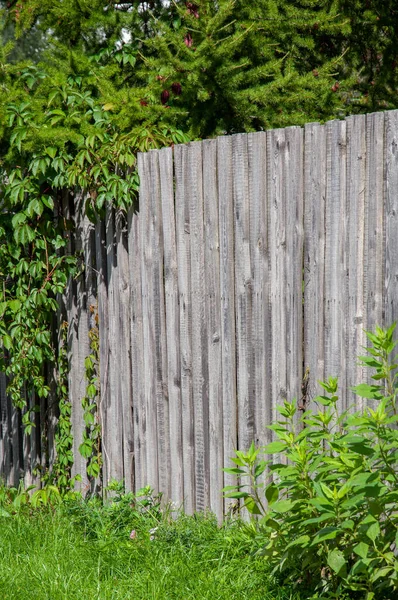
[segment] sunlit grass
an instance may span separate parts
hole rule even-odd
[[[89,600],[93,599],[222,600],[290,600],[293,596],[271,584],[264,559],[253,557],[248,543],[240,533],[238,525],[219,527],[212,517],[179,517],[176,521],[160,522],[152,540],[150,530],[154,525],[154,519],[150,516],[140,516],[125,507],[113,509],[81,504],[59,508],[54,512],[49,509],[0,518],[0,598],[20,600]],[[136,533],[134,539],[130,539],[130,532],[133,528]]]

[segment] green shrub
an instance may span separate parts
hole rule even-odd
[[[316,397],[317,411],[308,410],[299,419],[295,400],[277,408],[282,418],[270,427],[278,439],[262,449],[268,455],[279,455],[279,460],[259,460],[260,450],[252,446],[247,453],[237,452],[233,461],[237,467],[225,471],[238,474],[241,483],[235,488],[224,488],[225,496],[243,499],[243,505],[254,515],[260,515],[248,525],[247,530],[259,544],[259,550],[275,573],[317,598],[339,598],[392,599],[398,597],[398,466],[396,397],[397,393],[393,334],[395,325],[386,330],[377,328],[375,334],[367,333],[372,345],[367,356],[359,358],[362,364],[374,369],[374,385],[362,384],[353,389],[358,395],[370,399],[373,408],[367,407],[362,412],[338,414],[336,407],[338,383],[335,377],[321,384],[326,394]],[[261,484],[259,479],[266,469],[268,482]]]

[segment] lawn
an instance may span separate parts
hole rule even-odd
[[[93,599],[222,600],[293,600],[293,595],[271,583],[264,559],[252,555],[253,548],[242,533],[241,525],[232,522],[219,528],[212,515],[191,517],[182,515],[175,519],[159,518],[159,511],[140,514],[125,502],[102,507],[96,502],[86,503],[80,500],[61,505],[54,510],[47,507],[36,510],[26,508],[18,511],[10,517],[0,516],[0,597],[5,600],[89,600]]]

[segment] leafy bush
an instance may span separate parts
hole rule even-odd
[[[397,558],[398,536],[398,438],[396,402],[397,388],[393,353],[397,342],[392,341],[395,325],[386,330],[377,328],[375,334],[367,333],[370,342],[369,355],[359,358],[362,364],[375,370],[373,385],[362,384],[353,389],[358,395],[371,400],[370,405],[361,412],[338,415],[336,407],[338,383],[335,377],[321,384],[326,394],[316,397],[317,411],[308,410],[298,419],[296,400],[277,407],[282,418],[269,427],[275,432],[277,439],[263,449],[266,454],[279,456],[279,461],[259,460],[260,450],[252,446],[247,453],[237,452],[233,461],[237,467],[225,471],[239,474],[240,484],[235,488],[225,488],[226,497],[240,498],[251,514],[262,516],[253,520],[247,529],[260,545],[259,551],[273,568],[273,572],[318,598],[363,598],[369,600],[397,598],[398,592],[398,562]],[[264,489],[259,477],[267,470],[268,480]]]
[[[6,487],[0,483],[0,516],[10,516],[22,511],[30,512],[35,509],[46,508],[52,509],[61,504],[63,499],[59,490],[56,486],[48,484],[36,490],[36,486],[32,485],[25,488],[22,481],[18,487]],[[72,492],[68,492],[65,497],[69,494],[71,496],[77,496]]]

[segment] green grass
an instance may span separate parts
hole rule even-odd
[[[89,600],[93,599],[176,600],[293,600],[294,596],[271,584],[264,559],[253,557],[247,537],[243,536],[239,525],[232,524],[219,528],[212,517],[199,516],[191,517],[181,516],[175,521],[158,523],[155,514],[139,514],[128,505],[116,504],[104,508],[95,503],[72,502],[53,511],[49,509],[19,511],[11,517],[0,517],[0,598],[6,600]],[[158,528],[151,542],[149,530],[157,523]],[[129,532],[136,529],[136,538],[131,541]]]

